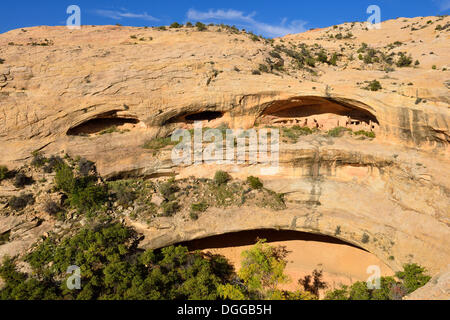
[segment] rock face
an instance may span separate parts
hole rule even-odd
[[[37,27],[11,31],[0,35],[0,124],[0,164],[16,169],[31,158],[31,152],[39,150],[48,155],[65,153],[95,161],[99,171],[105,178],[150,177],[173,174],[183,177],[191,175],[211,177],[219,167],[228,171],[237,179],[259,174],[261,166],[174,166],[168,150],[156,152],[142,148],[145,142],[156,137],[166,137],[176,128],[191,128],[194,121],[199,120],[209,127],[251,128],[260,124],[283,126],[301,125],[325,130],[339,126],[376,133],[375,140],[360,140],[348,137],[334,138],[322,134],[303,137],[296,144],[283,143],[280,152],[280,170],[275,174],[261,177],[265,186],[277,192],[286,193],[288,208],[280,213],[269,210],[229,209],[202,216],[196,223],[180,218],[164,223],[163,218],[148,225],[135,225],[145,236],[143,247],[156,248],[187,240],[235,231],[269,228],[303,231],[334,236],[362,247],[375,254],[395,271],[408,262],[418,262],[434,273],[450,263],[450,232],[449,109],[449,27],[435,28],[448,25],[450,17],[429,17],[386,21],[380,30],[365,30],[363,23],[347,24],[284,37],[273,41],[254,40],[247,34],[217,27],[202,32],[187,27],[165,30],[110,26],[83,26],[81,30],[69,30],[64,27]],[[325,52],[328,62],[316,62],[313,68],[292,52],[300,52],[304,57]],[[408,67],[395,66],[402,56],[401,51],[413,57]],[[366,90],[372,80],[378,80],[382,88],[376,91]],[[337,63],[330,61],[334,53]]]
[[[0,235],[2,234],[9,233],[9,241],[2,245],[0,245],[0,257],[8,256],[13,257],[17,255],[25,253],[40,237],[54,228],[53,223],[34,217],[26,216],[0,216]]]
[[[197,222],[187,221],[181,218],[172,220],[170,231],[158,228],[158,219],[151,224],[151,228],[138,228],[146,237],[142,244],[146,248],[155,248],[188,240],[237,231],[274,228],[282,230],[294,230],[329,235],[357,245],[375,254],[394,270],[400,270],[404,263],[416,261],[435,272],[448,263],[450,254],[447,244],[449,239],[448,193],[447,178],[439,179],[441,163],[408,151],[400,152],[398,148],[376,145],[367,146],[367,142],[309,136],[280,155],[280,170],[276,175],[260,176],[260,166],[239,167],[237,172],[233,166],[220,166],[239,180],[251,175],[259,175],[267,188],[286,195],[288,209],[280,211],[245,209],[239,208],[219,211],[202,216]],[[193,176],[211,178],[211,174],[217,167],[204,165],[184,168],[173,168],[181,177]],[[437,179],[427,180],[426,175],[430,174]]]
[[[247,34],[234,34],[211,26],[209,31],[199,32],[192,28],[162,30],[108,26],[85,26],[80,30],[69,30],[64,27],[39,27],[14,30],[0,35],[0,55],[4,62],[0,67],[1,90],[0,99],[0,137],[3,147],[2,162],[14,166],[30,156],[30,152],[39,149],[49,153],[64,152],[84,155],[98,162],[100,171],[107,174],[112,171],[145,169],[152,159],[139,148],[144,141],[158,134],[165,135],[179,125],[172,120],[197,112],[214,111],[223,113],[222,121],[236,128],[251,128],[259,118],[280,108],[316,106],[340,113],[344,107],[368,117],[379,125],[378,139],[437,152],[448,151],[449,134],[448,113],[448,71],[442,71],[448,62],[448,29],[435,31],[436,24],[446,25],[450,19],[431,17],[389,21],[384,23],[381,30],[364,31],[362,25],[342,25],[335,32],[333,28],[317,30],[276,40],[273,45],[262,41],[252,41]],[[269,60],[275,66],[275,59],[270,54],[276,45],[290,46],[289,42],[297,46],[304,43],[313,55],[322,47],[330,55],[335,52],[340,56],[336,66],[318,62],[312,73],[292,66],[296,62],[282,52],[285,71],[255,75],[251,72]],[[364,41],[387,54],[402,52],[412,53],[414,59],[420,60],[419,66],[398,69],[386,74],[382,65],[364,63],[358,59],[358,49]],[[133,129],[120,135],[104,135],[87,138],[73,135],[79,126],[95,120],[100,127],[121,122],[133,124]],[[361,82],[379,79],[383,90],[374,92],[362,89]],[[341,29],[351,31],[355,38],[339,40],[328,38]],[[111,167],[111,159],[117,160],[117,153],[122,153],[121,162]],[[390,50],[384,47],[397,41],[402,43]],[[410,31],[411,26],[427,26],[417,31]],[[309,114],[313,118],[315,107]],[[435,23],[427,25],[429,19]]]

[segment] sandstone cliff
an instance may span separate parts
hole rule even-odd
[[[171,219],[157,218],[148,224],[129,222],[145,235],[143,246],[155,248],[192,239],[235,231],[265,228],[297,230],[334,236],[372,252],[395,271],[405,262],[418,262],[434,273],[449,264],[449,207],[450,202],[449,147],[450,138],[449,17],[419,17],[411,19],[402,18],[384,22],[380,30],[366,30],[363,23],[351,23],[289,36],[271,41],[225,27],[215,26],[201,32],[194,28],[166,29],[107,26],[83,26],[81,30],[69,30],[64,27],[39,27],[14,30],[0,35],[0,159],[0,164],[17,169],[32,158],[31,153],[38,150],[49,156],[54,154],[84,157],[95,162],[101,175],[108,179],[128,177],[157,177],[175,174],[180,178],[195,176],[209,178],[219,166],[175,166],[170,160],[170,149],[156,151],[143,148],[144,143],[156,137],[166,137],[176,128],[192,128],[193,119],[204,120],[206,126],[227,126],[231,128],[250,128],[267,124],[283,128],[298,124],[317,125],[319,133],[300,138],[296,142],[284,141],[281,148],[280,171],[273,175],[261,177],[266,187],[286,195],[287,207],[282,213],[267,209],[233,208],[202,216],[195,223],[181,216]],[[331,137],[325,133],[335,124],[375,133],[376,139],[357,139],[353,136]],[[20,230],[18,226],[34,219],[39,210],[19,218],[3,217],[0,232]],[[260,166],[222,166],[237,179],[259,174]],[[9,197],[19,191],[3,182],[0,186],[0,196]],[[45,218],[37,224],[35,239],[50,229]],[[371,92],[370,85],[376,79],[382,87]],[[22,239],[23,251],[32,244]]]

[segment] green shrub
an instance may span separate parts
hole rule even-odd
[[[369,242],[369,238],[370,239],[368,234],[364,233],[362,237],[361,242],[365,244]]]
[[[380,277],[380,289],[369,289],[366,282],[359,281],[349,286],[341,286],[341,288],[330,291],[326,293],[325,300],[401,300],[406,295],[425,285],[431,278],[423,273],[427,270],[415,264],[408,264],[403,266],[403,271],[396,273],[396,277],[401,280],[398,283],[394,277]]]
[[[0,166],[0,181],[1,181],[8,178],[9,171],[7,167],[5,166]]]
[[[207,203],[203,201],[204,202],[196,203],[192,204],[191,207],[191,211],[196,212],[205,212],[207,210],[208,206],[208,204]]]
[[[180,28],[184,25],[182,25],[177,22],[173,22],[170,26],[170,28]]]
[[[75,177],[73,170],[70,166],[63,162],[56,170],[55,181],[56,188],[63,191],[68,197],[67,202],[72,208],[76,208],[80,212],[90,212],[94,210],[98,210],[107,200],[107,189],[106,185],[98,184],[98,177],[95,175],[89,175],[89,171],[80,177]],[[81,158],[80,162],[85,163]]]
[[[118,185],[116,190],[115,196],[117,203],[123,207],[127,207],[138,198],[137,193],[128,187],[121,184],[119,185]]]
[[[196,219],[197,221],[199,217],[198,213],[197,213],[193,211],[191,211],[190,214],[190,218],[195,221]]]
[[[102,135],[109,134],[117,132],[119,132],[119,130],[116,125],[114,125],[110,127],[103,130],[98,133],[98,135]],[[146,39],[142,38],[141,37],[140,41],[144,41]]]
[[[49,173],[51,173],[55,171],[57,167],[63,164],[63,160],[58,156],[52,156],[47,160],[47,164],[43,167],[44,172]]]
[[[311,128],[307,127],[301,127],[297,125],[294,125],[291,129],[298,132],[302,135],[308,135],[313,133],[313,130]]]
[[[227,183],[231,179],[230,175],[226,172],[219,170],[220,171],[216,171],[214,178],[214,182],[218,185],[222,185]]]
[[[282,129],[282,133],[283,137],[285,137],[291,140],[291,142],[295,143],[297,142],[299,137],[301,136],[308,135],[312,134],[314,132],[311,128],[307,127],[301,127],[297,125],[294,126],[290,128],[284,128]]]
[[[412,59],[411,55],[407,56],[406,55],[402,53],[399,58],[396,64],[398,68],[399,67],[409,67],[412,63],[413,60]]]
[[[335,236],[337,236],[341,234],[341,226],[337,226],[335,230]]]
[[[268,66],[264,64],[260,64],[259,67],[259,71],[261,72],[268,73],[269,71],[268,67],[266,67]]]
[[[326,52],[323,50],[321,50],[317,55],[317,61],[324,63],[325,63],[329,60],[328,59]]]
[[[60,206],[60,205],[55,202],[56,201],[49,200],[51,201],[47,201],[44,205],[44,211],[49,214],[51,215],[55,215],[62,211],[63,210]]]
[[[32,153],[33,158],[31,162],[31,165],[38,168],[42,167],[47,163],[47,159],[45,158],[41,152],[35,151]]]
[[[164,138],[155,138],[145,143],[143,147],[146,149],[155,150],[159,150],[164,148],[167,146],[176,144],[176,142],[172,142],[171,137],[166,137]]]
[[[16,188],[21,188],[25,187],[25,186],[33,183],[34,182],[32,178],[27,176],[27,175],[22,172],[18,172],[15,176],[13,184]]]
[[[227,207],[236,203],[237,195],[242,190],[233,188],[231,184],[218,184],[214,182],[209,185],[209,190],[213,198],[215,207]]]
[[[57,190],[61,190],[67,194],[71,193],[73,190],[75,183],[75,179],[73,171],[71,167],[65,163],[62,163],[56,168],[55,183]]]
[[[247,182],[253,190],[254,189],[261,189],[263,186],[263,184],[258,177],[250,176],[248,177],[247,178]]]
[[[274,50],[275,51],[271,51],[269,54],[270,56],[277,59],[281,59],[281,56],[278,52]]]
[[[261,40],[260,39],[258,36],[254,34],[250,34],[250,36],[251,40],[256,42]]]
[[[76,208],[80,212],[89,212],[94,211],[100,209],[102,205],[106,202],[107,198],[107,190],[106,186],[96,184],[96,177],[91,176],[87,177],[83,177],[75,179],[75,184],[72,192],[68,194],[68,201],[71,207]]]
[[[261,207],[269,207],[273,210],[282,210],[286,208],[286,206],[284,198],[284,194],[280,193],[277,193],[271,190],[263,190],[267,193],[266,194],[262,201],[259,205]]]
[[[8,203],[10,208],[11,208],[16,211],[19,211],[30,205],[34,204],[34,198],[32,194],[25,194],[23,193],[18,196],[14,196],[10,198]]]
[[[436,70],[437,68],[436,64],[435,66],[434,64],[432,67],[433,70]]]
[[[367,56],[366,54],[363,58],[363,62],[366,64],[370,64],[373,63],[373,57],[371,57],[371,56],[367,54]]]
[[[78,170],[81,175],[85,177],[89,175],[91,173],[96,173],[95,163],[84,158],[80,158],[78,162]]]
[[[193,27],[193,24],[191,22],[187,22],[186,25],[186,27]]]
[[[377,91],[382,89],[381,83],[377,80],[372,80],[369,84],[367,88],[368,90],[373,91]]]
[[[283,128],[282,133],[283,136],[289,139],[293,142],[297,142],[298,138],[298,137],[292,129],[288,128]]]
[[[165,202],[161,205],[163,216],[168,217],[174,216],[180,207],[177,201],[168,201],[170,202]]]
[[[162,196],[167,200],[173,200],[174,196],[174,195],[179,189],[175,182],[171,180],[168,181],[163,183],[162,182],[159,186],[159,191]]]
[[[353,134],[357,136],[360,135],[367,136],[365,137],[371,138],[375,138],[376,136],[374,132],[367,131],[363,130],[360,130],[353,133]]]
[[[200,22],[197,22],[195,26],[196,26],[198,31],[203,31],[207,30],[207,26],[204,24]]]
[[[365,50],[367,50],[369,46],[367,45],[368,44],[363,42],[361,45],[361,46],[357,51],[357,53],[363,53],[367,51]]]
[[[406,289],[408,294],[413,292],[419,288],[427,284],[431,277],[425,274],[426,273],[426,269],[414,263],[412,264],[407,264],[403,266],[403,271],[396,273],[396,277],[402,280],[403,284]]]
[[[336,128],[329,130],[327,134],[332,137],[339,137],[343,136],[345,132],[350,132],[353,130],[343,127],[336,127]]]
[[[337,64],[338,57],[336,53],[333,53],[332,57],[330,59],[329,64],[334,66],[338,65]]]
[[[252,75],[261,75],[261,72],[258,70],[253,70],[252,73]]]
[[[311,67],[315,67],[315,59],[311,57],[307,57],[309,58],[306,58],[306,64]]]
[[[345,285],[343,285],[338,289],[337,289],[330,291],[327,292],[324,299],[327,300],[349,300],[349,287]]]
[[[268,295],[281,284],[287,283],[289,279],[284,272],[288,262],[286,258],[287,254],[286,250],[282,248],[273,247],[267,244],[265,239],[261,239],[251,248],[242,252],[242,266],[239,272],[239,276],[244,282],[249,291],[260,299]]]

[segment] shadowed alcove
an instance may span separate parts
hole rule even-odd
[[[223,113],[218,111],[200,111],[202,112],[191,113],[179,115],[168,120],[164,123],[170,124],[168,123],[183,123],[192,124],[196,121],[207,121],[207,122],[219,119],[223,117]]]
[[[328,283],[330,288],[336,287],[340,284],[350,284],[356,281],[364,281],[368,278],[367,267],[375,265],[379,266],[383,275],[392,275],[393,271],[377,257],[373,254],[357,246],[334,237],[330,236],[297,231],[268,229],[259,229],[223,234],[184,242],[178,244],[185,246],[191,251],[201,251],[207,253],[223,256],[239,271],[243,258],[242,253],[250,248],[260,239],[265,239],[269,245],[276,247],[281,246],[288,252],[286,257],[287,263],[285,273],[293,280],[282,287],[291,291],[298,288],[297,280],[309,274],[315,269],[324,271],[324,280]]]
[[[348,102],[339,101],[329,98],[310,96],[306,96],[282,101],[277,101],[272,103],[263,110],[259,119],[259,123],[274,125],[280,124],[295,125],[328,130],[339,126],[346,127],[356,130],[362,130],[373,131],[377,129],[379,125],[378,118],[368,110],[371,107],[364,108],[354,105]]]
[[[120,127],[129,124],[134,125],[140,122],[138,119],[125,117],[120,117],[115,115],[115,113],[110,113],[108,114],[103,114],[87,120],[80,124],[72,128],[67,131],[67,135],[71,136],[84,135],[94,134],[99,133],[112,127]]]

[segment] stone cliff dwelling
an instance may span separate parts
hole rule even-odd
[[[302,97],[286,101],[282,101],[273,103],[264,110],[259,120],[260,124],[273,125],[295,125],[323,130],[329,130],[338,127],[346,127],[353,130],[377,131],[380,126],[376,117],[368,111],[349,104],[347,104],[320,97]]]

